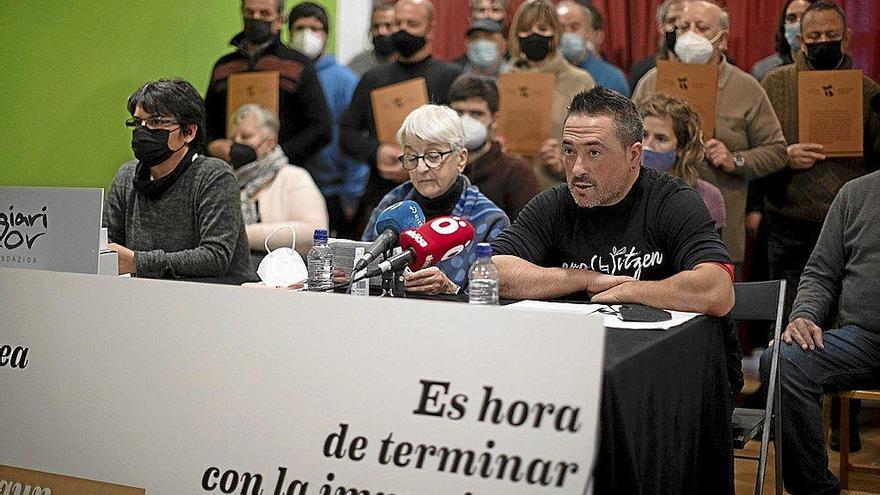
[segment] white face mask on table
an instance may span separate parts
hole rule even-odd
[[[300,254],[295,249],[296,234],[294,229],[288,225],[278,228],[268,235],[264,243],[267,253],[260,263],[257,273],[263,283],[269,287],[286,287],[305,282],[308,277],[308,270]],[[283,247],[270,251],[268,247],[268,241],[271,236],[283,229],[291,229],[293,239],[291,247]]]

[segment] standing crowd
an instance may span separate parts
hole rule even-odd
[[[465,53],[449,62],[434,57],[437,11],[430,0],[381,1],[372,9],[369,48],[343,66],[327,50],[332,25],[323,7],[307,1],[285,10],[284,0],[241,0],[242,30],[230,40],[231,51],[214,64],[204,98],[186,80],[164,79],[142,85],[128,100],[134,159],[120,166],[107,195],[103,220],[122,272],[141,277],[249,281],[266,252],[286,245],[305,255],[315,229],[328,229],[334,237],[374,240],[377,215],[392,204],[413,199],[428,217],[458,214],[474,224],[477,240],[463,254],[407,275],[406,290],[431,294],[464,292],[476,242],[492,242],[504,299],[588,298],[603,303],[631,302],[721,316],[733,308],[733,281],[757,277],[750,269],[755,253],[765,255],[770,278],[788,281],[781,357],[784,479],[790,493],[837,493],[841,487],[829,470],[821,427],[821,396],[828,391],[880,385],[880,312],[872,304],[880,294],[880,210],[870,199],[880,186],[880,85],[862,75],[862,155],[827,156],[821,143],[800,142],[798,83],[804,72],[852,70],[846,14],[827,0],[788,0],[780,13],[775,52],[746,72],[726,55],[732,27],[726,10],[708,0],[666,0],[656,9],[656,53],[632,66],[628,75],[602,58],[604,18],[588,1],[529,0],[509,14],[507,0],[473,0]],[[498,123],[503,111],[498,80],[506,74],[543,74],[553,79],[551,133],[533,153],[513,153]],[[658,60],[712,66],[718,68],[714,133],[706,136],[700,114],[686,100],[658,91]],[[393,142],[381,142],[374,112],[374,90],[423,77],[428,102],[407,115]],[[278,72],[277,111],[255,103],[227,109],[231,77],[261,70]],[[731,383],[742,385],[738,365],[730,364]],[[762,237],[764,249],[747,249],[748,238]],[[734,364],[739,357],[735,341],[728,352]],[[290,34],[287,43],[280,34],[286,23]],[[769,362],[761,361],[765,380]]]

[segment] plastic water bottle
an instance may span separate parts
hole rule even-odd
[[[326,229],[316,229],[314,232],[314,245],[309,251],[307,255],[308,281],[308,291],[324,291],[332,289],[333,285],[332,276],[332,252],[327,242],[328,238],[328,233]]]
[[[470,268],[468,276],[469,282],[469,303],[473,304],[490,305],[497,305],[499,302],[499,274],[497,268],[491,260],[492,252],[491,244],[487,243],[478,243],[476,250],[477,258]]]

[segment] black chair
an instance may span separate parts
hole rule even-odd
[[[760,443],[760,453],[758,457],[735,453],[734,458],[757,460],[759,465],[755,485],[755,495],[761,495],[763,491],[771,427],[775,436],[775,485],[777,494],[783,494],[781,467],[781,450],[778,445],[781,437],[780,383],[778,366],[780,341],[786,285],[785,279],[774,281],[739,283],[734,284],[736,301],[731,315],[735,321],[774,321],[774,340],[769,381],[766,385],[767,397],[764,409],[755,409],[735,408],[732,419],[734,448],[741,450],[761,432]]]

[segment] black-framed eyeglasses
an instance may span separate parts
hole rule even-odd
[[[448,150],[446,151],[430,151],[420,155],[410,153],[401,155],[397,157],[404,169],[409,171],[414,170],[418,167],[418,160],[423,160],[427,168],[432,169],[439,167],[442,163],[446,156],[454,152],[454,150]]]
[[[125,121],[125,125],[128,127],[135,128],[143,126],[150,128],[156,128],[168,125],[175,125],[180,123],[174,119],[158,116],[156,117],[149,117],[145,119],[142,119],[138,117],[133,117]]]

